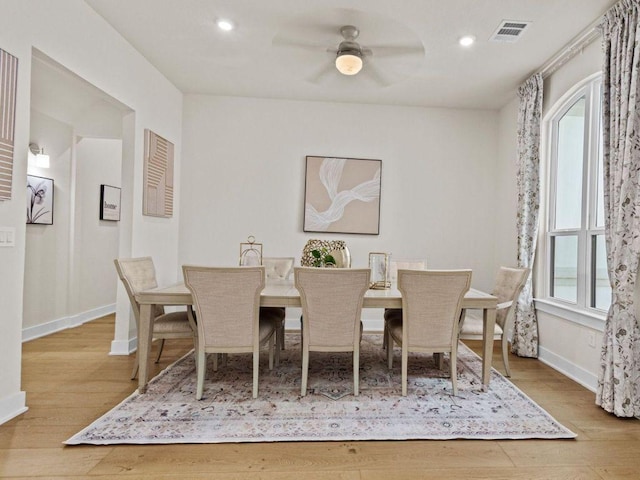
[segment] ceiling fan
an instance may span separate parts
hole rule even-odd
[[[344,75],[355,75],[361,71],[363,64],[363,56],[373,54],[370,48],[362,48],[356,40],[360,33],[357,27],[350,25],[346,25],[340,28],[340,32],[344,39],[339,45],[337,50],[327,49],[336,53],[335,65],[337,70]]]
[[[323,50],[332,54],[332,62],[326,64],[314,74],[306,79],[315,83],[325,76],[336,71],[345,76],[354,76],[361,72],[365,73],[378,84],[386,86],[393,83],[388,76],[377,67],[373,59],[387,58],[392,56],[413,55],[424,56],[424,49],[422,44],[410,46],[394,45],[373,45],[365,46],[357,41],[360,34],[359,28],[353,25],[343,25],[338,30],[343,39],[337,46],[327,48],[323,46],[302,41],[291,40],[290,38],[276,37],[273,44],[306,49],[314,51]]]

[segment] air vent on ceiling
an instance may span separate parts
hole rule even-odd
[[[503,20],[491,37],[489,41],[513,43],[518,40],[531,23],[532,22],[505,20]]]

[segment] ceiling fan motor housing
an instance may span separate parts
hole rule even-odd
[[[338,46],[337,56],[346,55],[354,55],[359,57],[363,57],[362,51],[360,45],[356,42],[347,40],[340,43],[339,48]]]

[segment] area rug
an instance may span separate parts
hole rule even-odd
[[[396,348],[394,368],[389,372],[379,335],[364,335],[361,343],[360,396],[353,396],[352,357],[351,353],[331,353],[311,352],[308,391],[305,397],[300,396],[301,362],[299,336],[287,333],[286,348],[282,353],[280,365],[269,372],[265,353],[261,360],[258,399],[251,398],[252,379],[251,354],[229,355],[227,362],[214,372],[210,360],[203,400],[195,400],[196,376],[193,351],[168,367],[150,382],[146,394],[134,393],[113,409],[65,442],[69,445],[84,444],[142,444],[313,441],[437,439],[514,439],[537,438],[543,439],[574,438],[575,434],[563,426],[500,374],[493,369],[489,391],[481,391],[481,359],[461,342],[458,357],[458,394],[453,396],[446,358],[444,369],[439,371],[431,355],[410,354],[407,397],[401,397],[400,349]]]

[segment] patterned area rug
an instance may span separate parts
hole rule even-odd
[[[400,374],[400,350],[396,347],[393,371],[387,369],[380,335],[364,335],[361,348],[360,396],[352,396],[352,355],[348,353],[329,353],[311,352],[308,394],[300,397],[300,347],[298,334],[287,334],[287,348],[282,353],[280,366],[268,372],[265,352],[261,360],[258,399],[251,399],[251,355],[230,355],[226,364],[213,373],[210,360],[203,400],[195,400],[195,369],[193,352],[167,368],[151,381],[146,394],[134,394],[83,430],[64,443],[69,444],[140,444],[355,440],[575,438],[575,434],[560,424],[494,369],[489,391],[481,392],[481,358],[460,343],[458,366],[458,396],[452,396],[447,359],[443,371],[438,370],[430,355],[410,354],[408,396],[401,397]]]

